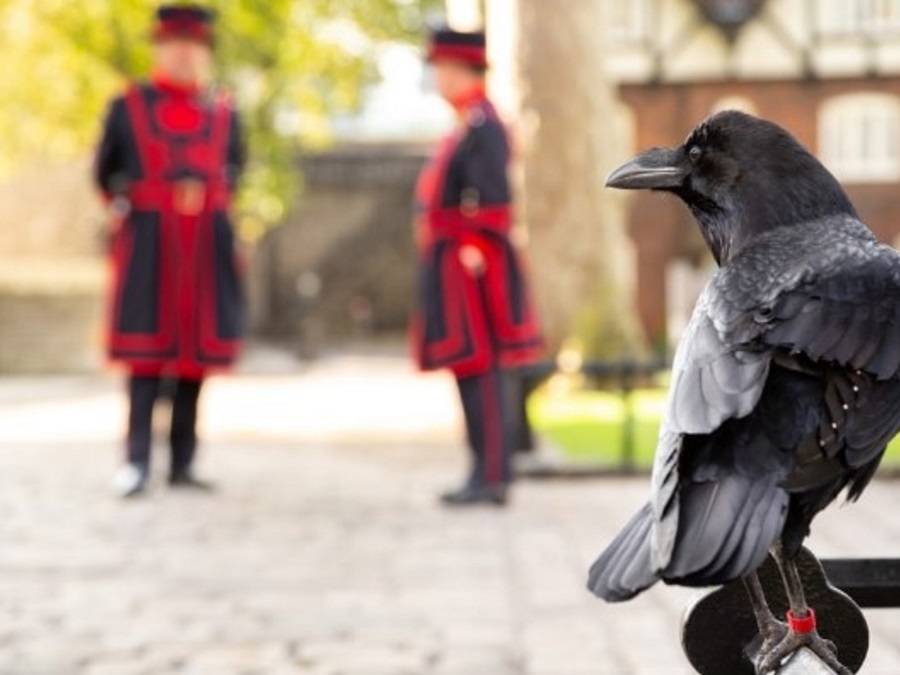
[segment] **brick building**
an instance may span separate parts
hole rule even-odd
[[[678,143],[699,120],[718,110],[735,107],[774,121],[789,129],[841,179],[861,215],[880,238],[894,244],[900,236],[900,0],[609,0],[605,2],[609,74],[618,85],[623,115],[632,133],[633,149]],[[696,292],[712,265],[688,212],[675,200],[641,192],[633,197],[629,226],[637,249],[639,312],[648,335],[659,346],[677,337]]]

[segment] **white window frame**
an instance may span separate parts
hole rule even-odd
[[[842,37],[900,35],[900,0],[816,0],[815,5],[817,12],[817,27],[820,35],[832,37],[837,36]]]
[[[604,0],[603,5],[603,21],[605,29],[605,33],[610,45],[617,46],[638,44],[647,40],[650,35],[650,0]]]
[[[818,141],[819,155],[825,165],[842,181],[848,183],[877,183],[894,182],[900,180],[900,97],[876,92],[861,92],[830,97],[821,104],[818,114]]]

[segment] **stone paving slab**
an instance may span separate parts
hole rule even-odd
[[[172,493],[158,484],[145,500],[121,503],[108,492],[123,410],[116,380],[0,381],[0,674],[5,675],[251,675],[680,675],[690,673],[679,647],[679,620],[692,591],[659,586],[626,605],[607,606],[584,591],[585,571],[595,555],[645,498],[646,478],[522,482],[509,509],[447,512],[433,498],[462,472],[462,456],[450,433],[457,412],[430,413],[437,431],[430,436],[413,423],[391,443],[384,425],[377,426],[371,445],[360,440],[372,413],[321,423],[316,434],[300,428],[318,405],[312,387],[328,381],[328,372],[224,379],[204,402],[206,443],[200,469],[222,487],[211,497]],[[833,510],[819,519],[810,545],[821,555],[900,556],[900,490],[895,482],[876,482],[859,504]],[[884,675],[900,672],[900,609],[868,612],[873,638],[865,673]],[[272,437],[263,424],[249,436],[252,405],[276,391],[295,396],[307,407],[292,419],[289,402]],[[385,414],[400,418],[406,404],[416,411],[416,378],[402,366],[378,361],[371,381],[401,383]],[[441,379],[425,381],[418,390],[429,405],[452,405],[453,389]],[[367,392],[365,360],[332,364],[337,382],[348,382],[348,369],[364,380],[358,391]],[[337,386],[322,405],[334,405]],[[359,393],[346,395],[357,405]]]

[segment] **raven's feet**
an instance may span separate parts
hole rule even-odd
[[[759,675],[763,675],[766,671],[760,669],[761,662],[770,654],[774,652],[787,637],[789,633],[789,629],[786,623],[776,620],[773,616],[764,622],[760,622],[760,636],[748,649],[755,648],[755,651],[748,652],[748,656],[753,660]]]
[[[852,672],[838,661],[834,643],[821,637],[815,629],[814,614],[810,613],[811,620],[803,619],[798,621],[807,623],[802,630],[776,621],[781,630],[774,630],[769,636],[763,635],[764,641],[754,659],[757,675],[765,675],[777,672],[785,660],[799,650],[805,647],[838,675],[852,675]]]
[[[758,667],[763,657],[775,650],[788,636],[789,628],[787,624],[777,619],[768,606],[762,586],[756,572],[752,572],[742,579],[747,590],[758,628],[758,637],[746,649],[746,654],[757,666],[757,673],[765,673]]]

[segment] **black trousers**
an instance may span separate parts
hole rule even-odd
[[[154,406],[160,394],[162,377],[132,375],[128,383],[130,408],[128,421],[127,456],[129,462],[145,472],[149,470],[151,455],[152,433],[152,418]],[[172,395],[172,417],[170,430],[171,464],[170,470],[172,476],[183,474],[189,470],[195,455],[197,443],[196,427],[197,407],[202,381],[179,379],[174,382],[174,391]]]
[[[520,368],[504,371],[507,384],[508,400],[514,425],[514,452],[521,454],[532,453],[536,447],[534,433],[528,416],[527,405],[528,398],[537,388],[541,384],[542,380],[528,375]]]
[[[507,484],[512,479],[510,459],[514,450],[516,430],[516,417],[510,397],[510,384],[506,373],[499,368],[494,368],[482,374],[457,378],[466,424],[468,441],[472,454],[472,468],[469,483],[474,486]]]

